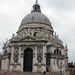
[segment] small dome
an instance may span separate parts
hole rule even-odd
[[[51,24],[49,20],[46,16],[39,12],[33,12],[29,14],[22,20],[21,25],[24,25],[28,23],[43,23],[48,25],[52,25]]]

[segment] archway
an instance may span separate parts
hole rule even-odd
[[[31,48],[27,48],[24,52],[24,56],[23,65],[23,71],[28,71],[32,72],[33,60],[33,50]]]

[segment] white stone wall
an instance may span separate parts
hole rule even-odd
[[[2,59],[1,66],[1,70],[8,70],[9,68],[9,59],[7,57],[6,59]]]

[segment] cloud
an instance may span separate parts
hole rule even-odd
[[[65,10],[72,9],[74,6],[75,8],[75,0],[49,0],[47,1],[46,1],[48,6],[57,8],[57,9],[61,10]]]

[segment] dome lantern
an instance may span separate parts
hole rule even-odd
[[[32,9],[31,13],[34,12],[41,12],[40,5],[38,4],[38,0],[36,0],[36,3],[33,7],[33,11]]]

